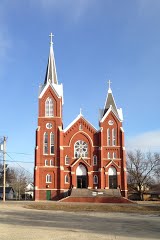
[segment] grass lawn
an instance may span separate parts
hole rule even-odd
[[[41,210],[49,210],[58,211],[77,212],[83,212],[87,211],[96,212],[120,212],[131,213],[150,214],[156,214],[160,215],[160,204],[146,204],[148,205],[142,204],[109,204],[81,203],[70,203],[50,202],[33,202],[25,205],[24,206],[25,208]]]

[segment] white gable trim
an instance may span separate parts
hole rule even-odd
[[[39,96],[39,98],[43,98],[42,97],[50,85],[51,87],[54,91],[56,93],[57,97],[60,97],[56,91],[55,88],[54,90],[50,82],[48,81],[42,91]]]
[[[122,122],[122,121],[119,117],[115,112],[112,106],[110,104],[110,107],[103,117],[100,122],[104,122],[104,121],[111,111],[112,113],[113,111],[113,113],[120,122]]]
[[[64,132],[64,133],[68,130],[69,130],[70,127],[80,119],[82,115],[79,114],[67,127],[63,130]]]
[[[58,98],[61,98],[62,96],[62,105],[64,103],[63,98],[63,85],[62,84],[58,85],[59,84],[53,84],[48,81],[42,91],[39,96],[39,98],[43,98],[42,97],[50,85],[52,89],[55,93]]]
[[[94,129],[97,133],[97,129],[88,121],[84,118],[82,114],[79,114],[68,126],[64,129],[64,133],[69,130],[72,126],[73,124],[74,126],[74,122],[75,123],[81,118],[88,124],[93,128],[94,128]]]
[[[114,161],[115,160],[111,160],[105,167],[106,168],[110,166],[112,163],[115,167],[119,168],[121,167],[117,165]]]
[[[71,166],[73,167],[73,166],[77,164],[75,163],[77,163],[81,160],[85,162],[87,166],[88,165],[90,167],[92,165],[87,164],[89,163],[84,160],[86,159],[84,159],[81,157],[75,161]]]

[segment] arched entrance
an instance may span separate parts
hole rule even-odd
[[[77,188],[87,188],[88,185],[87,180],[87,170],[85,166],[81,164],[77,167],[76,171],[77,181]]]
[[[108,171],[109,179],[109,189],[117,189],[117,172],[115,168],[114,167],[110,167]]]

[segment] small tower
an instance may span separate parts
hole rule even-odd
[[[111,82],[109,79],[109,86],[106,100],[99,124],[101,130],[100,134],[101,148],[101,188],[109,189],[109,188],[113,189],[120,188],[122,196],[127,196],[127,192],[126,171],[126,162],[124,142],[124,131],[122,127],[123,117],[122,108],[118,109],[115,102],[112,92],[111,87]]]
[[[38,126],[36,132],[36,137],[35,160],[35,169],[34,173],[35,181],[35,200],[49,200],[56,196],[58,191],[60,182],[59,179],[59,175],[60,155],[59,150],[61,138],[62,122],[62,116],[63,94],[63,88],[62,84],[58,84],[54,54],[53,47],[53,42],[52,40],[53,36],[51,32],[50,37],[50,49],[45,79],[44,84],[40,86],[39,93],[39,105],[38,122]]]

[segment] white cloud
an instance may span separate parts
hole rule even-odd
[[[143,133],[139,135],[126,139],[126,149],[128,150],[132,150],[139,149],[143,151],[147,151],[156,152],[156,151],[160,152],[160,130],[156,130],[158,131],[152,131]]]

